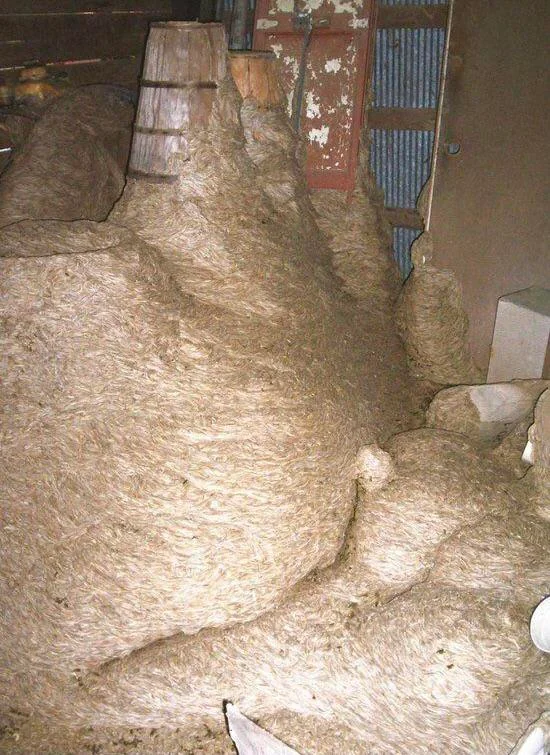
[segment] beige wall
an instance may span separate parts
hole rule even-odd
[[[550,0],[456,0],[443,141],[460,143],[459,155],[449,156],[442,150],[436,179],[432,221],[436,266],[454,271],[462,285],[470,322],[472,351],[479,367],[487,368],[497,303],[499,296],[536,284],[550,289],[550,114],[549,110],[550,50]]]

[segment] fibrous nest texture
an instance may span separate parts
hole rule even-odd
[[[124,187],[126,163],[130,141],[133,109],[130,93],[121,88],[102,85],[86,86],[54,101],[35,124],[24,145],[3,173],[0,180],[0,227],[24,219],[53,219],[74,220],[83,218],[95,220],[104,219]]]
[[[333,253],[333,262],[337,275],[343,280],[345,290],[357,300],[360,306],[370,309],[378,305],[381,311],[389,304],[393,304],[398,292],[397,269],[391,258],[388,244],[380,228],[380,222],[375,205],[366,187],[359,186],[350,197],[341,191],[329,190],[318,190],[313,192],[312,200],[318,214],[318,222],[321,229],[328,239]]]
[[[37,116],[27,114],[25,115],[12,113],[8,110],[4,112],[0,111],[0,140],[3,150],[0,154],[0,175],[25,143],[32,129]]]
[[[356,455],[363,444],[397,429],[407,413],[398,405],[388,411],[380,399],[385,376],[369,355],[366,320],[331,269],[330,250],[311,219],[311,234],[299,234],[263,190],[256,167],[247,154],[239,117],[240,103],[229,81],[220,88],[210,127],[190,140],[190,160],[180,162],[178,180],[170,185],[132,179],[107,223],[23,221],[3,230],[2,295],[5,454],[2,465],[4,501],[2,617],[2,692],[4,701],[25,711],[41,711],[61,688],[69,706],[71,685],[88,669],[167,636],[252,619],[281,601],[290,588],[313,569],[329,565],[339,552],[356,500]],[[403,370],[392,390],[406,389]]]
[[[535,409],[535,422],[529,429],[529,437],[533,447],[533,453],[535,464],[533,470],[533,475],[538,495],[538,511],[539,515],[550,521],[550,388],[542,396]]]
[[[412,384],[405,366],[404,351],[396,332],[393,307],[398,294],[397,270],[392,260],[389,236],[383,227],[379,203],[372,190],[372,182],[367,168],[368,158],[365,147],[360,150],[360,167],[356,190],[351,195],[333,190],[307,191],[302,167],[305,155],[302,143],[291,129],[286,112],[280,108],[264,109],[251,98],[243,100],[240,112],[245,138],[245,148],[254,165],[256,177],[272,203],[285,234],[290,234],[294,242],[312,249],[317,258],[327,262],[344,292],[352,302],[365,341],[364,360],[368,362],[371,408],[386,415],[377,419],[380,437],[384,437],[390,424],[394,431],[418,424],[422,415],[420,408],[421,397],[417,386]]]
[[[55,737],[68,737],[67,727],[97,726],[72,736],[105,745],[105,752],[115,752],[114,733],[130,726],[134,738],[160,753],[168,731],[194,752],[224,753],[222,700],[230,699],[248,715],[302,753],[369,752],[472,753],[507,753],[548,704],[549,661],[530,643],[528,614],[549,588],[550,528],[525,501],[506,492],[511,477],[464,438],[444,431],[422,430],[399,435],[386,450],[364,449],[361,493],[343,552],[335,564],[295,586],[281,606],[249,624],[206,630],[193,637],[178,635],[81,675],[72,690],[70,710],[54,697],[46,701],[41,713],[59,719]],[[374,562],[371,555],[378,544],[385,549]],[[374,520],[381,526],[372,533],[368,525]]]
[[[473,362],[468,337],[468,319],[464,307],[462,291],[455,275],[450,271],[439,269],[430,264],[432,253],[432,242],[429,234],[423,234],[415,243],[413,250],[414,269],[403,286],[397,308],[397,324],[406,348],[411,370],[417,377],[438,385],[451,385],[480,382],[480,373]]]
[[[491,384],[457,386],[440,391],[431,403],[426,416],[426,422],[428,426],[445,429],[468,436],[489,447],[501,442],[505,438],[521,423],[532,424],[535,403],[539,397],[550,385],[550,381],[533,379]]]
[[[352,296],[359,305],[372,312],[377,312],[385,327],[389,331],[385,306],[394,302],[398,292],[397,270],[392,260],[388,240],[383,233],[377,206],[369,187],[367,175],[360,174],[356,190],[349,197],[345,192],[333,190],[316,190],[310,194],[306,189],[302,167],[303,158],[301,146],[290,126],[285,111],[276,108],[269,110],[259,107],[253,99],[247,98],[242,105],[240,113],[246,140],[246,149],[255,166],[263,188],[279,212],[286,216],[286,220],[295,226],[295,232],[303,235],[322,252],[324,243],[318,240],[319,230],[330,250],[332,265],[346,292]]]
[[[0,746],[10,752],[227,752],[222,707],[225,698],[304,754],[379,752],[459,753],[507,751],[545,706],[542,676],[548,668],[530,642],[526,624],[533,605],[548,591],[549,525],[539,514],[545,471],[519,481],[474,442],[448,430],[424,429],[397,435],[382,449],[376,444],[411,420],[410,413],[386,400],[391,393],[405,404],[408,387],[400,364],[385,365],[394,347],[381,355],[372,333],[389,324],[390,296],[353,288],[353,264],[342,274],[345,249],[328,225],[320,232],[289,141],[284,163],[277,136],[270,145],[291,188],[278,194],[248,129],[243,133],[235,89],[228,80],[219,88],[209,128],[189,138],[189,159],[176,162],[179,177],[170,184],[131,179],[107,222],[22,221],[2,231],[3,481],[4,498],[0,603],[0,701],[5,732]],[[541,465],[547,453],[536,424],[532,433]],[[385,262],[372,269],[389,293],[393,284],[382,276]],[[340,222],[350,208],[336,204],[329,212]]]

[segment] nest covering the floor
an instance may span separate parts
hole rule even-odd
[[[329,193],[309,197],[300,171],[296,141],[281,112],[263,113],[250,102],[241,103],[230,77],[217,90],[209,127],[189,139],[189,159],[178,162],[178,178],[170,184],[131,178],[106,222],[28,219],[0,231],[2,307],[3,514],[0,607],[0,699],[4,729],[0,750],[14,752],[173,752],[220,753],[228,751],[222,707],[225,698],[303,754],[408,752],[429,753],[507,752],[544,709],[548,663],[530,642],[527,625],[531,609],[548,591],[550,553],[548,391],[539,400],[534,428],[535,466],[521,481],[492,452],[466,436],[436,427],[401,431],[416,421],[408,407],[411,389],[390,316],[396,286],[374,208],[360,183],[349,205]]]

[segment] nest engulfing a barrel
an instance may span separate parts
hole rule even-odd
[[[228,76],[211,91],[213,101],[207,127],[189,128],[187,158],[173,152],[168,162],[177,173],[171,182],[131,177],[109,220],[101,225],[60,230],[57,224],[22,224],[5,230],[13,257],[1,260],[2,314],[9,323],[3,346],[11,367],[6,382],[10,416],[9,446],[2,467],[8,529],[0,533],[5,554],[4,575],[10,586],[0,598],[1,667],[0,694],[37,713],[63,681],[73,681],[72,670],[89,668],[169,635],[250,620],[277,604],[312,569],[328,565],[338,554],[356,499],[355,456],[364,439],[374,439],[382,424],[373,419],[367,388],[381,373],[370,369],[365,334],[369,333],[317,247],[322,240],[295,234],[275,211],[246,152],[239,114],[241,99]],[[202,35],[204,29],[192,24],[187,33]],[[35,427],[31,446],[24,428]],[[69,692],[58,707],[72,705]],[[29,576],[22,583],[13,566]]]
[[[350,736],[345,751],[423,749],[429,736],[445,751],[467,740],[480,714],[490,714],[497,696],[541,666],[528,640],[525,607],[515,605],[540,589],[541,571],[524,569],[541,541],[513,518],[495,527],[507,495],[463,441],[427,430],[392,443],[396,473],[374,491],[365,473],[358,492],[356,452],[364,440],[380,434],[383,423],[372,419],[394,368],[386,352],[372,357],[372,322],[342,290],[317,247],[323,238],[300,235],[267,198],[245,149],[234,88],[226,79],[215,90],[208,127],[189,131],[187,162],[172,154],[168,163],[177,170],[173,182],[131,179],[112,219],[103,224],[14,224],[2,234],[13,256],[1,261],[2,348],[9,366],[3,394],[8,425],[2,467],[6,527],[0,530],[2,590],[0,594],[0,692],[3,710],[36,714],[79,725],[223,727],[222,699],[231,699],[268,727],[299,750],[326,753],[342,750],[341,730]],[[486,538],[506,542],[513,530],[513,560],[489,547],[479,555]],[[348,547],[334,566],[296,585],[311,570],[331,564],[348,533]],[[536,719],[540,698],[536,692],[522,709],[522,721]],[[448,547],[463,528],[456,569]],[[501,590],[502,574],[512,575],[510,590]],[[471,569],[460,555],[474,553]],[[440,567],[426,575],[434,558]],[[403,552],[410,555],[403,575]]]
[[[178,174],[173,164],[173,156],[177,154],[187,157],[189,136],[193,131],[208,126],[216,89],[226,74],[226,50],[225,31],[222,24],[206,24],[170,21],[151,23],[140,85],[140,94],[134,129],[134,134],[129,167],[132,175],[168,180]]]

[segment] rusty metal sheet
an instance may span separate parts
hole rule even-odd
[[[273,0],[257,0],[253,46],[257,50],[273,50],[280,61],[282,82],[287,96],[289,115],[292,115],[295,88],[300,78],[300,65],[303,53],[305,31],[303,23],[311,24],[311,35],[306,54],[303,80],[304,88],[300,118],[300,129],[306,144],[306,177],[311,188],[331,188],[349,191],[354,188],[368,68],[373,46],[375,0]]]

